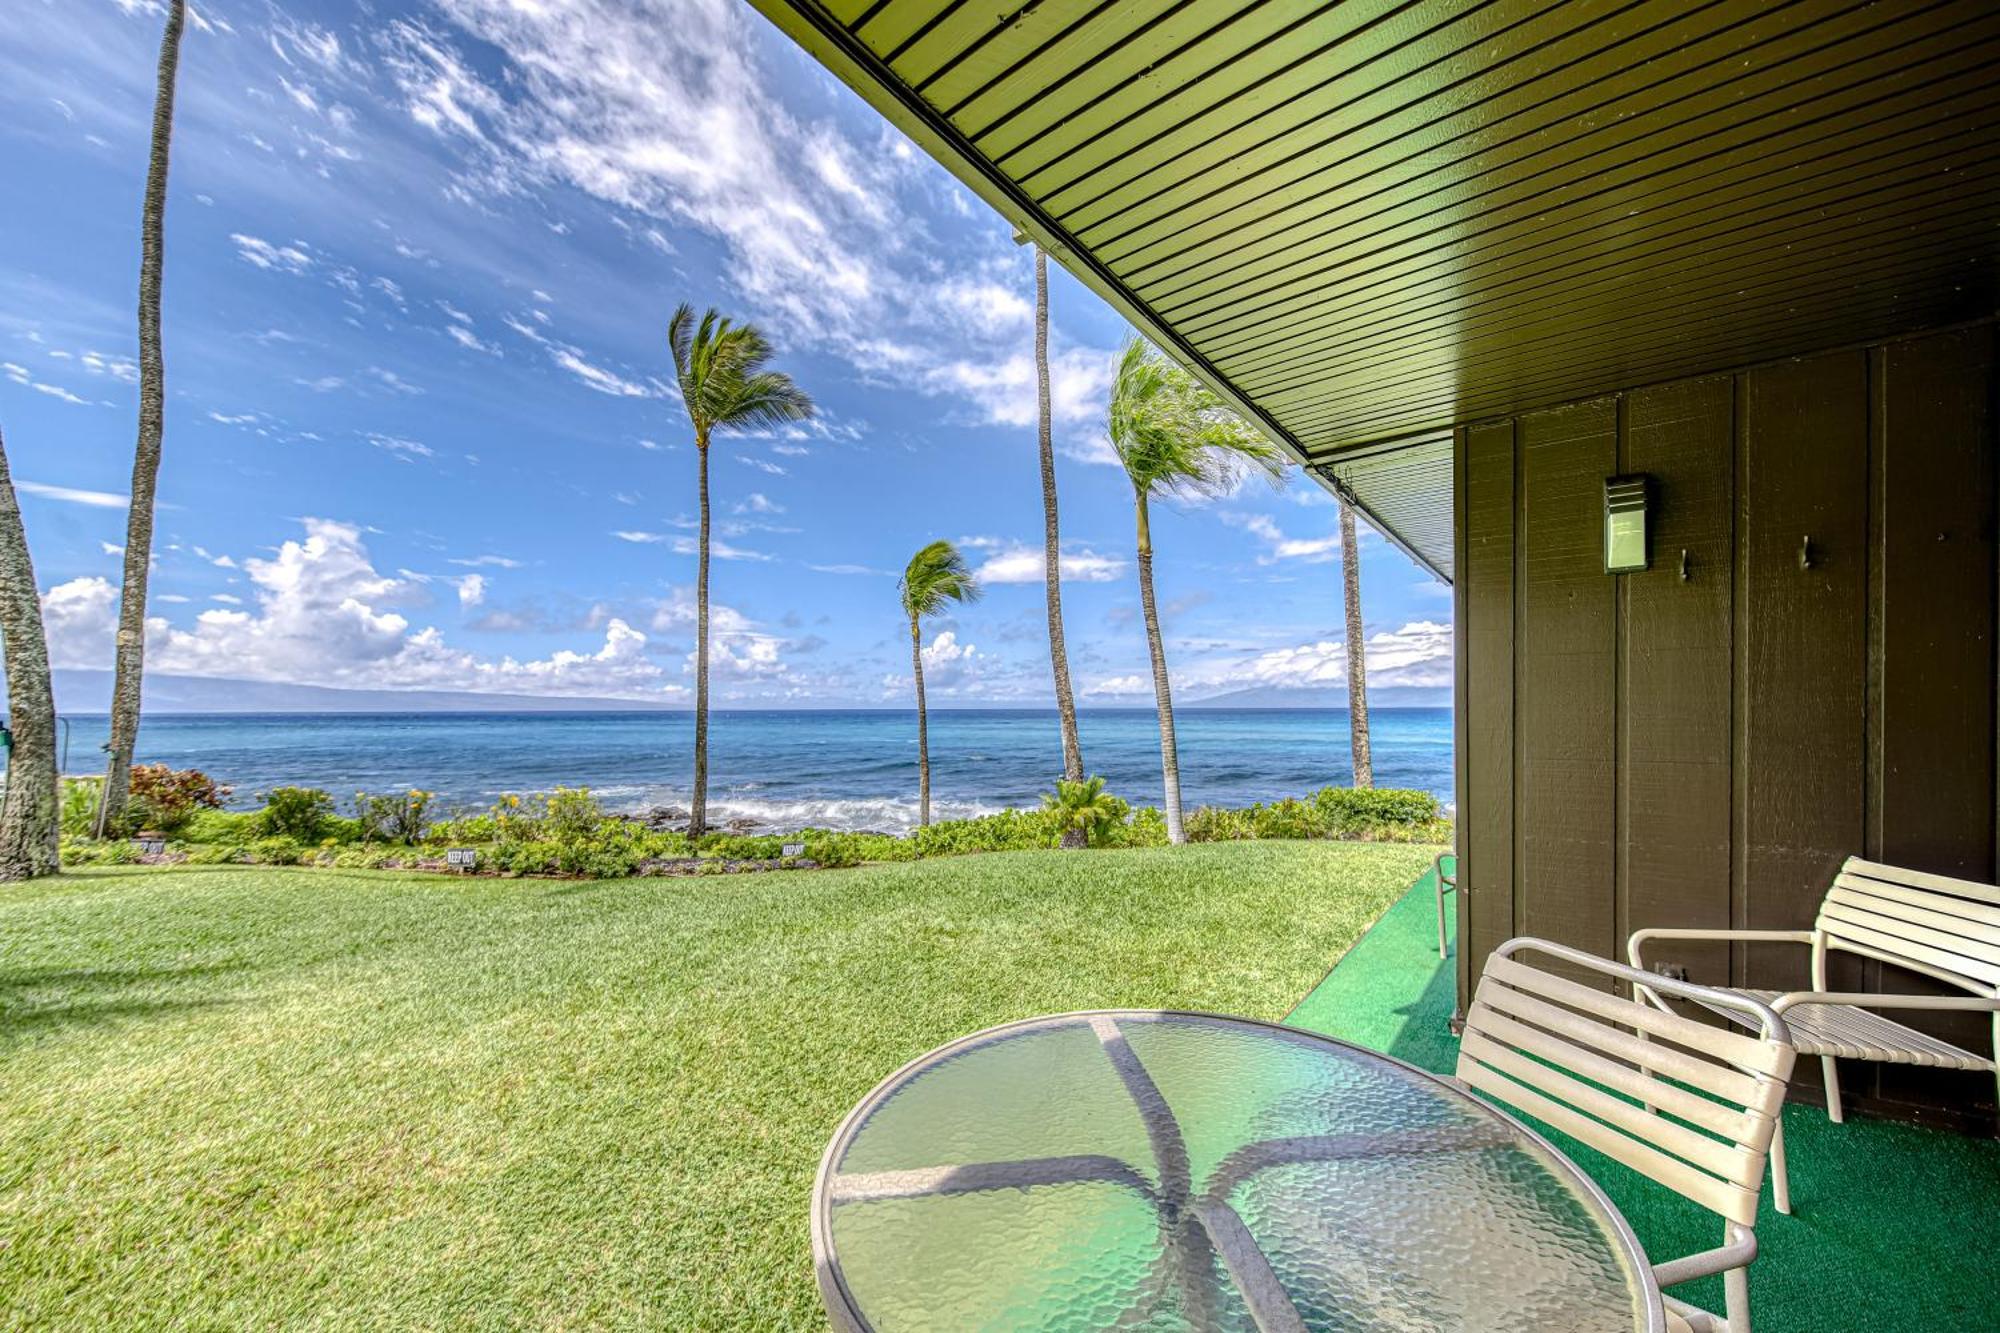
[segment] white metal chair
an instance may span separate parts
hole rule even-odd
[[[1434,862],[1434,875],[1436,894],[1438,946],[1439,957],[1442,961],[1448,956],[1446,929],[1447,920],[1445,900],[1445,893],[1459,889],[1457,855],[1453,850],[1438,854]],[[1446,868],[1448,861],[1451,867],[1449,874]]]
[[[1785,1017],[1799,1055],[1821,1057],[1829,1118],[1843,1121],[1836,1058],[1993,1072],[2000,1053],[2000,887],[1890,866],[1851,856],[1840,869],[1811,930],[1643,929],[1632,934],[1627,951],[1633,966],[1643,969],[1642,945],[1651,940],[1730,940],[1798,943],[1810,946],[1810,991],[1731,989],[1726,995],[1757,999]],[[1963,997],[1826,991],[1827,957],[1837,950],[1895,964],[1971,993]],[[1991,1011],[1995,1056],[1981,1056],[1872,1011],[1879,1009]],[[1791,1212],[1782,1134],[1771,1155],[1774,1204],[1782,1212]],[[1642,990],[1663,1010],[1658,976],[1647,975]],[[1741,1011],[1697,1000],[1736,1022]]]
[[[1726,1222],[1723,1245],[1653,1266],[1661,1288],[1720,1273],[1724,1276],[1727,1320],[1666,1296],[1669,1327],[1699,1333],[1749,1333],[1748,1265],[1758,1253],[1754,1229],[1765,1162],[1795,1057],[1784,1020],[1762,1001],[1661,978],[1548,941],[1517,937],[1490,954],[1466,1019],[1457,1074],[1459,1081],[1560,1131],[1720,1214]],[[1603,976],[1722,1007],[1758,1029],[1756,1037],[1709,1025],[1555,975],[1516,959],[1523,952],[1541,953]]]

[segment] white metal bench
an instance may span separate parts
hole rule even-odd
[[[1631,936],[1627,956],[1643,971],[1642,946],[1649,940],[1730,940],[1798,943],[1810,946],[1810,991],[1732,990],[1725,993],[1759,1000],[1784,1017],[1799,1055],[1821,1056],[1829,1117],[1838,1123],[1843,1117],[1835,1060],[1841,1058],[2000,1073],[1995,1057],[1968,1051],[1873,1011],[1882,1009],[1991,1011],[1995,1053],[2000,1055],[2000,887],[1850,858],[1842,866],[1811,930],[1642,929]],[[1835,949],[1894,964],[1971,992],[1963,997],[1826,991],[1827,956]],[[1771,1151],[1774,1204],[1781,1212],[1791,1212],[1781,1133]],[[1652,985],[1641,985],[1648,999],[1663,1010],[1666,1006]],[[1739,1014],[1704,1001],[1723,1016],[1741,1022]]]
[[[1661,1288],[1720,1273],[1724,1276],[1727,1320],[1666,1296],[1667,1325],[1675,1333],[1750,1333],[1747,1268],[1758,1252],[1754,1229],[1764,1169],[1795,1057],[1783,1019],[1760,1001],[1676,980],[1650,979],[1669,994],[1714,1005],[1759,1033],[1752,1038],[1588,986],[1520,961],[1517,955],[1535,952],[1634,986],[1648,982],[1636,969],[1545,941],[1522,937],[1504,942],[1489,956],[1467,1015],[1456,1079],[1549,1125],[1724,1217],[1723,1246],[1652,1266]]]

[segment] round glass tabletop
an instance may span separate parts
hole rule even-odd
[[[1373,1052],[1277,1024],[1195,1013],[1107,1011],[1028,1020],[975,1034],[926,1055],[890,1077],[856,1108],[828,1147],[815,1190],[813,1236],[818,1281],[836,1327],[871,1330],[1296,1330],[1553,1328],[1583,1333],[1659,1329],[1663,1318],[1648,1267],[1623,1219],[1569,1161],[1511,1117],[1436,1077]]]

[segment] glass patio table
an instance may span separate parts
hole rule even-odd
[[[1100,1011],[1026,1020],[967,1036],[918,1059],[884,1081],[850,1115],[828,1146],[814,1191],[812,1228],[816,1272],[829,1316],[839,1330],[1283,1330],[1548,1328],[1581,1333],[1663,1329],[1660,1295],[1630,1228],[1590,1180],[1553,1147],[1512,1117],[1448,1082],[1391,1058],[1322,1036],[1254,1020],[1184,1012]]]

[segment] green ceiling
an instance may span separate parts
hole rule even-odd
[[[1068,267],[1257,418],[1301,459],[1343,479],[1385,529],[1437,571],[1450,569],[1450,430],[1459,423],[1989,314],[2000,230],[2000,8],[1988,0],[1586,3],[1262,0],[752,0],[761,10]]]

